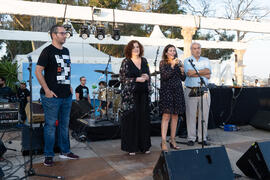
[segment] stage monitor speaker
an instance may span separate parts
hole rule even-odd
[[[78,101],[74,101],[73,100],[70,114],[70,119],[69,126],[71,129],[75,129],[73,128],[75,127],[77,123],[77,119],[85,118],[90,115],[91,111],[92,108],[90,103],[86,100],[82,100]]]
[[[4,156],[3,155],[7,150],[3,142],[2,141],[1,139],[0,141],[0,157]]]
[[[266,130],[270,131],[270,111],[264,111],[260,110],[256,112],[255,116],[251,119],[250,123],[253,127]]]
[[[42,154],[43,152],[43,148],[44,142],[43,137],[43,127],[39,127],[37,128],[33,128],[32,135],[32,153],[35,154]],[[30,127],[23,127],[22,132],[22,149],[21,149],[23,156],[29,155],[30,147]]]
[[[252,178],[264,180],[269,180],[270,178],[270,141],[266,142],[255,142],[244,154],[236,163],[236,164],[241,171],[247,176]]]
[[[32,153],[35,154],[39,154],[37,155],[43,154],[44,146],[44,136],[43,131],[44,133],[44,129],[42,126],[40,127],[33,128],[32,135]],[[30,149],[30,127],[23,127],[22,132],[22,142],[21,140],[22,147],[21,152],[22,150],[22,155],[25,156],[29,155]],[[60,151],[58,144],[57,127],[56,129],[55,138],[55,142],[54,151],[55,153],[59,153]]]
[[[227,153],[224,146],[218,147],[199,149],[184,150],[176,151],[162,152],[156,165],[153,171],[153,176],[154,180],[215,180],[233,180],[234,176],[232,170]]]

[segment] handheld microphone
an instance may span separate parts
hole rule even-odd
[[[181,67],[182,65],[182,63],[178,58],[176,54],[174,56],[174,60],[179,62],[175,65],[178,67]]]

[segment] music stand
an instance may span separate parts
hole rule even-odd
[[[50,178],[59,179],[64,179],[64,177],[60,176],[53,176],[49,175],[41,174],[36,173],[33,167],[33,161],[32,144],[33,127],[32,110],[33,106],[32,99],[32,60],[31,56],[28,56],[29,66],[28,68],[29,72],[29,77],[30,95],[30,102],[29,100],[30,106],[30,139],[30,148],[29,152],[30,160],[30,166],[28,170],[26,172],[27,174],[19,180],[28,178],[26,177],[35,176]]]

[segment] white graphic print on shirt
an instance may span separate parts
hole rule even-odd
[[[55,55],[55,58],[58,66],[57,69],[57,83],[60,84],[70,84],[71,67],[70,66],[71,62],[70,64],[70,57],[67,55]]]

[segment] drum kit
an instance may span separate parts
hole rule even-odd
[[[119,123],[119,118],[121,102],[121,95],[120,84],[119,75],[109,71],[106,72],[111,75],[111,80],[110,80],[106,83],[105,87],[99,87],[98,91],[93,91],[93,96],[94,102],[93,107],[96,108],[95,102],[96,98],[96,95],[101,104],[103,102],[105,105],[97,110],[100,112],[100,116],[96,117],[94,112],[94,119],[97,121],[107,120],[111,121],[115,123]],[[159,89],[156,83],[152,83],[154,90],[152,93],[155,93],[155,98],[154,102],[151,102],[151,110],[150,115],[153,116],[157,116],[159,113],[158,107],[157,92]],[[161,73],[159,71],[155,71],[155,72],[150,74],[150,76],[156,76]],[[95,72],[104,74],[107,73],[103,70],[95,70]],[[96,109],[94,109],[95,113]]]
[[[119,74],[114,74],[113,72],[107,71],[108,74],[111,74],[111,81],[110,79],[108,83],[106,83],[105,87],[99,87],[98,91],[93,91],[93,93],[94,103],[95,103],[95,96],[98,95],[97,99],[101,102],[105,104],[106,105],[102,107],[102,106],[98,109],[100,113],[100,117],[95,117],[95,114],[94,116],[95,120],[107,120],[112,121],[116,124],[119,120],[119,114],[121,101],[121,97],[120,82],[118,79],[119,78]],[[100,73],[104,74],[107,73],[103,70],[96,70],[94,71]],[[94,104],[94,108],[97,106]]]

